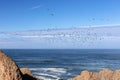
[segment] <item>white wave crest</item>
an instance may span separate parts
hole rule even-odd
[[[67,69],[61,68],[30,68],[31,71],[33,71],[33,73],[36,77],[41,78],[45,80],[59,80],[61,76],[62,75],[66,73],[67,71]]]
[[[30,68],[30,70],[37,70],[42,71],[40,70],[45,71],[49,71],[57,73],[66,73],[67,70],[63,68]]]

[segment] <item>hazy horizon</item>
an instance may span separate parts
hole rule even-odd
[[[19,49],[120,49],[120,45],[119,40],[120,42],[120,36],[119,31],[120,33],[120,27],[118,26],[116,27],[95,27],[81,28],[77,28],[59,29],[55,30],[57,29],[38,30],[32,30],[20,31],[0,32],[0,44],[1,44],[0,48],[4,48]]]

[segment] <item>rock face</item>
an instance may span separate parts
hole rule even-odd
[[[0,80],[22,80],[22,75],[21,77],[22,74],[20,70],[14,61],[6,55],[0,50]]]
[[[25,68],[23,68],[19,69],[19,68],[15,62],[10,58],[6,55],[0,50],[0,80],[41,80],[43,79],[38,79],[34,77],[29,69]]]
[[[68,79],[71,80],[120,80],[120,70],[113,71],[106,69],[101,70],[103,71],[97,72],[92,72],[84,71],[81,73],[82,74],[74,78]]]

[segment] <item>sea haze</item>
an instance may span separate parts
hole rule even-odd
[[[14,59],[19,66],[20,67],[28,68],[32,71],[35,76],[42,78],[46,80],[57,80],[63,78],[61,79],[67,80],[69,78],[76,77],[74,76],[79,75],[82,70],[96,71],[100,71],[101,69],[108,68],[114,70],[119,69],[120,67],[120,49],[4,49],[3,51],[13,59]]]
[[[86,48],[84,49],[89,48],[96,49],[120,49],[120,26],[113,26],[111,27],[108,26],[104,27],[95,27],[81,28],[77,28],[59,29],[55,29],[37,30],[20,31],[6,32],[0,32],[0,48],[4,48],[21,49],[21,48],[24,49],[81,49]]]

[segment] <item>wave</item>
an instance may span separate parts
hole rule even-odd
[[[45,80],[57,80],[61,79],[61,76],[67,73],[67,69],[63,68],[30,68],[30,69],[36,77],[41,78]]]
[[[60,73],[66,73],[66,69],[62,68],[40,68],[43,70],[55,72]]]

